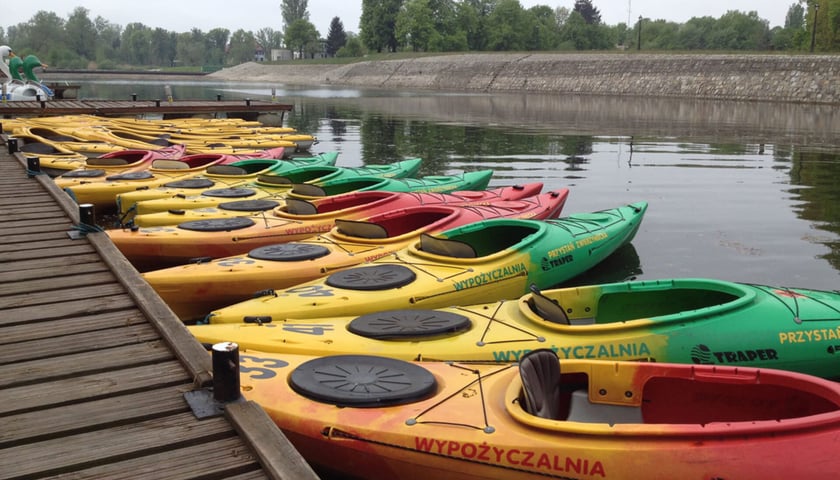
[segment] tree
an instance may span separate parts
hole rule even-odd
[[[274,49],[279,49],[283,47],[283,33],[267,27],[259,30],[254,34],[255,39],[258,44],[262,46],[267,53]]]
[[[386,51],[393,52],[397,51],[398,42],[396,36],[396,22],[403,0],[362,0],[362,14],[360,20],[360,36],[363,43],[368,49],[378,52]]]
[[[359,37],[354,34],[349,34],[347,41],[344,47],[340,48],[336,54],[337,57],[362,57],[365,53],[365,49]]]
[[[257,42],[253,34],[242,29],[239,29],[233,33],[230,39],[230,46],[227,57],[227,64],[234,65],[254,60],[255,48]]]
[[[784,28],[795,29],[801,29],[805,27],[805,8],[800,4],[792,4],[788,10],[785,20]]]
[[[151,46],[150,59],[152,63],[156,65],[167,66],[173,65],[177,52],[177,34],[166,30],[162,28],[155,28],[151,35]]]
[[[317,43],[319,35],[314,25],[307,20],[300,19],[295,21],[286,29],[285,36],[285,42],[288,49],[298,52],[299,59],[305,58],[307,53],[313,53],[313,43]]]
[[[433,35],[437,34],[434,27],[433,20],[433,12],[429,4],[429,0],[407,0],[401,9],[397,16],[395,24],[395,34],[399,43],[410,47],[412,51],[428,51],[430,41]]]
[[[135,22],[127,24],[122,34],[122,38],[120,43],[121,55],[125,62],[135,65],[150,65],[151,39],[151,32],[150,28],[139,22]]]
[[[178,34],[177,43],[177,57],[181,65],[190,66],[200,66],[205,64],[207,45],[203,32],[199,29],[195,28],[190,31]]]
[[[205,56],[202,64],[218,66],[224,65],[227,47],[230,34],[230,30],[223,28],[215,28],[204,34],[204,40],[206,44]],[[254,43],[253,42],[250,46],[253,54]]]
[[[529,30],[528,17],[518,0],[499,0],[495,7],[487,17],[487,48],[494,51],[521,50],[526,50],[526,38]]]
[[[284,31],[288,32],[289,28],[298,20],[309,20],[308,5],[308,0],[282,0],[281,9],[284,25]]]
[[[325,52],[328,57],[332,57],[347,43],[347,35],[344,30],[343,24],[339,18],[340,17],[333,17],[330,25],[325,47]]]
[[[586,24],[591,25],[595,24],[596,25],[601,23],[601,18],[599,10],[591,4],[591,0],[575,0],[573,11],[578,12],[584,20]]]
[[[67,36],[68,47],[84,59],[92,61],[95,57],[95,52],[97,40],[97,32],[93,22],[88,16],[89,11],[85,8],[77,6],[68,19],[65,25],[65,29]]]

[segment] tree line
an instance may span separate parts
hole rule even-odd
[[[45,63],[59,68],[108,69],[131,67],[193,67],[218,68],[254,60],[257,51],[264,51],[267,58],[274,49],[288,49],[296,58],[333,57],[359,57],[371,52],[459,52],[625,50],[668,51],[802,51],[835,52],[840,49],[840,0],[799,0],[789,7],[784,25],[772,27],[755,12],[728,11],[718,18],[696,17],[682,23],[640,16],[633,24],[606,25],[601,18],[601,13],[591,0],[574,0],[572,7],[539,5],[526,9],[516,0],[363,0],[358,33],[345,31],[341,19],[334,16],[324,37],[309,20],[308,0],[281,0],[278,28],[266,27],[256,31],[230,30],[220,27],[205,32],[196,28],[186,32],[175,32],[137,22],[121,26],[99,16],[92,19],[88,9],[77,6],[66,19],[53,12],[39,11],[28,21],[0,29],[0,44],[8,44],[19,54],[35,53]]]

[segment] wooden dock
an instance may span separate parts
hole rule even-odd
[[[212,385],[211,357],[103,233],[81,228],[78,206],[45,175],[29,175],[22,154],[9,155],[2,135],[0,157],[0,399],[0,479],[63,478],[142,478],[317,479],[316,475],[258,405],[240,400],[221,405],[220,414],[199,419],[184,397],[207,392]]]
[[[38,101],[9,101],[0,103],[0,117],[31,116],[76,115],[87,114],[101,116],[131,116],[156,115],[171,118],[201,114],[216,114],[223,113],[228,116],[255,120],[260,114],[280,112],[282,114],[293,109],[292,105],[266,101],[250,100],[223,100],[213,101],[191,100],[175,100],[171,101],[163,100],[128,100],[124,101],[110,100],[60,100]]]

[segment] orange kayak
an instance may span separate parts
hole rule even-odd
[[[534,350],[515,364],[415,362],[365,355],[315,357],[239,351],[241,392],[245,399],[257,402],[284,432],[307,461],[318,470],[330,474],[349,473],[367,480],[475,480],[568,478],[592,480],[753,479],[834,479],[840,469],[840,384],[804,374],[780,370],[648,362],[624,362],[589,360],[559,360],[550,349]],[[214,345],[214,351],[232,347],[228,343]]]

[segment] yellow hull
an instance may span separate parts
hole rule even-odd
[[[834,478],[840,466],[836,451],[840,429],[840,388],[835,383],[787,371],[634,362],[560,361],[541,351],[521,365],[391,361],[368,355],[314,357],[242,351],[240,356],[242,396],[259,404],[286,434],[308,462],[316,467],[369,480],[416,479],[533,479],[550,478],[654,480],[737,478]],[[791,451],[797,452],[795,461],[788,458]]]

